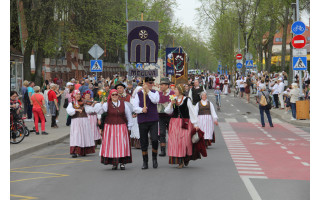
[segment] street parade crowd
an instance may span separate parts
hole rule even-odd
[[[113,170],[119,169],[124,170],[126,164],[132,163],[132,157],[131,148],[141,149],[143,160],[142,169],[148,169],[149,152],[148,147],[150,142],[153,169],[158,167],[157,156],[168,157],[168,163],[176,165],[180,168],[188,165],[190,160],[197,160],[207,156],[207,148],[215,142],[214,130],[218,123],[218,117],[215,110],[215,104],[209,101],[207,95],[207,90],[213,90],[216,97],[216,101],[220,101],[220,95],[230,95],[233,85],[235,94],[241,98],[245,97],[248,104],[250,100],[250,94],[254,94],[256,101],[259,105],[262,127],[265,127],[264,112],[266,113],[270,126],[273,127],[270,111],[271,107],[292,113],[292,120],[296,120],[296,107],[295,103],[300,98],[298,85],[300,80],[297,74],[292,84],[288,86],[288,75],[284,72],[276,73],[258,72],[260,73],[250,72],[245,77],[236,72],[234,76],[211,73],[195,75],[189,75],[188,84],[173,84],[168,77],[161,78],[160,83],[156,85],[154,77],[135,77],[130,81],[124,76],[115,75],[112,79],[85,75],[81,80],[72,79],[64,85],[62,79],[46,80],[41,88],[28,81],[24,81],[20,92],[22,96],[22,104],[16,91],[11,91],[10,98],[10,107],[23,114],[27,121],[34,121],[36,135],[40,134],[38,123],[41,122],[41,134],[45,135],[49,134],[45,130],[45,115],[51,116],[51,128],[58,128],[57,122],[62,104],[68,114],[66,125],[70,127],[70,153],[73,158],[94,153],[100,144],[99,155],[101,159],[101,163],[106,165],[111,164]],[[310,99],[310,75],[306,71],[303,77],[304,99]],[[66,97],[62,103],[62,96]]]

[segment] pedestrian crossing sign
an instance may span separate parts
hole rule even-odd
[[[253,68],[253,60],[246,60],[246,67],[249,68]]]
[[[307,70],[307,57],[293,57],[293,70]]]
[[[90,60],[90,66],[91,72],[102,72],[103,67],[102,62],[102,60]]]

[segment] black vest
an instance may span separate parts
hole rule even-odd
[[[201,86],[197,89],[196,90],[193,86],[192,91],[192,95],[193,105],[195,105],[201,100],[200,95],[201,92],[203,92],[203,87]]]
[[[174,107],[173,116],[171,117],[176,118],[178,118],[180,115],[180,118],[185,118],[189,119],[190,118],[189,114],[189,110],[187,104],[187,102],[189,98],[187,98],[189,97],[185,98],[183,102],[180,106],[176,105]]]

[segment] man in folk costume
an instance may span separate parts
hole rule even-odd
[[[119,98],[119,100],[129,102],[130,104],[130,101],[131,95],[127,94],[125,91],[126,86],[124,84],[120,83],[116,85],[115,88],[118,92]]]
[[[159,93],[152,89],[155,80],[151,77],[145,77],[145,83],[142,90],[137,94],[133,102],[133,110],[138,116],[138,120],[140,135],[140,139],[141,147],[143,158],[143,164],[142,169],[148,169],[148,135],[149,131],[152,142],[152,151],[153,169],[158,167],[157,159],[158,147],[158,125],[159,117],[157,109],[157,103],[159,103]]]
[[[104,122],[102,142],[99,155],[101,156],[101,163],[106,165],[111,164],[113,165],[112,170],[117,170],[119,162],[120,164],[120,169],[125,171],[125,164],[132,163],[132,157],[130,144],[129,139],[130,132],[132,125],[132,118],[131,111],[128,104],[120,99],[119,101],[118,92],[116,89],[112,89],[109,94],[108,99],[106,103],[100,102],[94,110],[99,114],[98,117],[103,113],[106,113],[106,117]]]
[[[164,111],[164,110],[168,105],[171,102],[169,97],[170,95],[174,95],[174,91],[169,89],[169,86],[170,82],[168,78],[162,78],[160,82],[160,90],[159,94],[160,98],[158,105],[157,104],[159,116],[160,136],[160,140],[161,154],[158,155],[163,157],[166,156],[166,132],[169,126],[170,118],[171,120],[171,115],[166,114]]]
[[[194,86],[191,90],[190,88],[189,94],[188,96],[190,97],[193,103],[193,105],[195,105],[201,100],[200,95],[201,92],[206,91],[203,86],[200,86],[198,78],[197,80],[196,78],[194,82]]]

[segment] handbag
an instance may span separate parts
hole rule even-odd
[[[182,120],[182,126],[180,126],[184,129],[188,129],[189,123],[189,119],[187,118],[181,118]]]
[[[197,131],[192,137],[192,142],[193,144],[198,143],[200,139]]]
[[[68,106],[68,98],[66,98],[63,105],[63,108],[67,108]]]
[[[39,103],[39,102],[36,97],[37,96],[33,96],[35,97],[35,99],[41,107],[42,111],[44,115],[48,113],[47,112],[46,106],[43,105]]]

